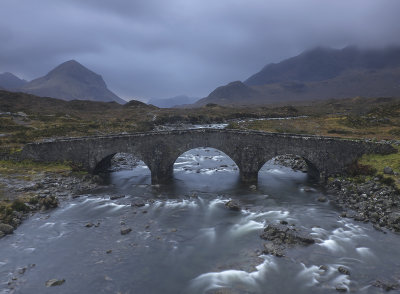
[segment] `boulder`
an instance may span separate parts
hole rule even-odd
[[[383,169],[384,174],[391,174],[389,175],[394,174],[393,169],[387,166]]]
[[[312,236],[306,233],[301,231],[298,229],[291,226],[279,224],[269,224],[264,230],[260,237],[266,240],[272,241],[276,244],[286,244],[293,245],[298,244],[303,245],[307,245],[315,243],[315,241]]]
[[[12,234],[14,230],[14,229],[15,228],[10,225],[2,223],[0,223],[0,231],[4,233],[5,234]]]
[[[340,272],[342,274],[346,275],[350,275],[350,271],[346,268],[342,266],[339,266],[338,268],[338,272]]]

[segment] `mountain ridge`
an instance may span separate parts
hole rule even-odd
[[[195,103],[195,102],[200,99],[196,97],[190,97],[186,95],[180,95],[169,98],[151,98],[148,102],[148,103],[161,108],[171,108],[179,106],[183,106],[183,105]]]
[[[268,64],[260,71],[243,82],[237,81],[217,88],[206,97],[195,103],[194,107],[201,106],[211,103],[223,105],[259,105],[279,102],[309,100],[317,100],[335,98],[346,98],[359,96],[366,97],[400,97],[400,47],[392,47],[379,50],[361,50],[355,47],[347,47],[340,50],[318,47],[277,63]]]

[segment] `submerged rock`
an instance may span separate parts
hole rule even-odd
[[[62,285],[65,281],[65,279],[57,280],[59,279],[51,279],[47,281],[46,280],[46,284],[45,282],[46,287],[58,286]]]
[[[343,285],[337,285],[336,287],[336,291],[341,292],[347,292],[347,287],[346,287]]]
[[[120,235],[125,235],[131,232],[133,230],[130,228],[122,228],[120,232],[122,234]]]
[[[145,202],[141,201],[139,201],[131,203],[131,206],[134,207],[141,207],[145,206]]]
[[[388,291],[400,289],[400,284],[396,282],[391,282],[379,280],[377,280],[372,284],[375,288],[376,287],[383,289],[383,290]]]
[[[226,204],[225,202],[225,206],[229,209],[233,211],[240,211],[241,209],[240,205],[236,202],[233,200],[228,201]]]

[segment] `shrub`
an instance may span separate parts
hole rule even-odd
[[[373,167],[369,165],[364,165],[357,162],[355,162],[349,166],[347,170],[347,173],[351,176],[353,177],[361,175],[372,176],[376,174],[377,170]]]
[[[22,201],[18,199],[16,200],[11,204],[11,208],[16,211],[22,212],[26,212],[29,211],[29,207]]]

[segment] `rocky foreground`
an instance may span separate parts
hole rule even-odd
[[[12,234],[15,229],[28,217],[32,214],[39,211],[45,211],[57,207],[60,200],[65,200],[97,187],[99,180],[98,176],[82,175],[78,175],[73,173],[63,174],[48,172],[38,175],[33,179],[26,180],[22,177],[0,177],[0,184],[7,200],[0,203],[0,238],[8,234]]]
[[[327,188],[332,200],[343,209],[342,216],[352,218],[357,221],[367,222],[371,222],[376,229],[380,230],[386,228],[394,232],[400,232],[400,193],[395,187],[380,182],[380,178],[377,177],[368,181],[359,183],[351,179],[335,178],[328,182]]]

